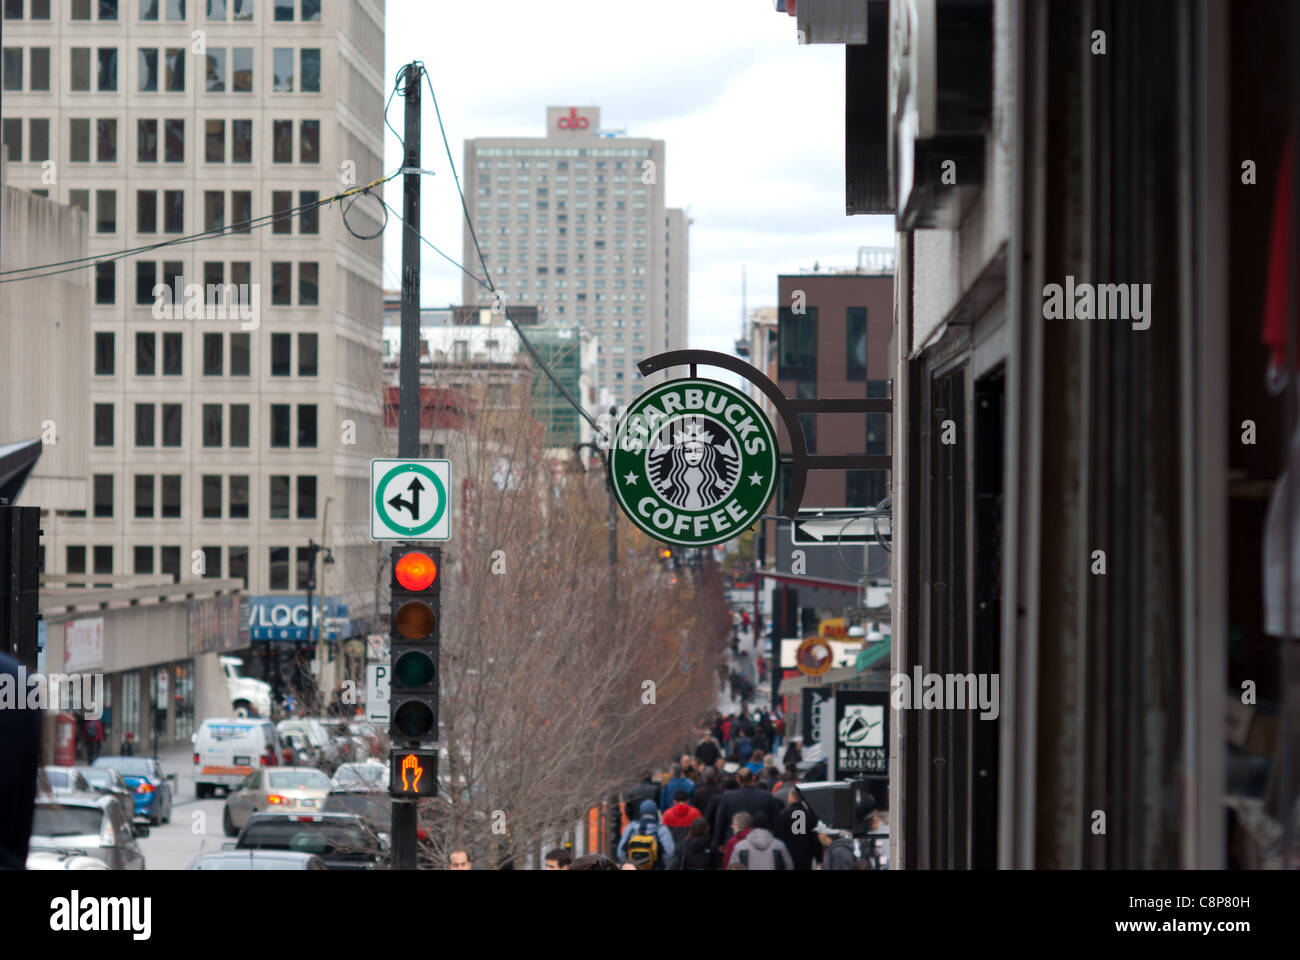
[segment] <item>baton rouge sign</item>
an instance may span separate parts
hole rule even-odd
[[[774,490],[779,465],[775,433],[766,417],[746,395],[725,384],[705,379],[680,379],[657,386],[636,399],[619,422],[608,460],[612,486],[624,513],[636,526],[658,540],[685,546],[703,546],[729,541],[751,526],[762,516]]]

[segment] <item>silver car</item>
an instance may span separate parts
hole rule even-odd
[[[76,768],[65,766],[49,765],[42,768],[45,786],[51,791],[58,794],[67,793],[88,793],[93,792],[89,784],[82,774]]]
[[[319,769],[302,767],[267,767],[253,771],[239,788],[228,796],[223,813],[223,830],[227,836],[235,836],[253,814],[262,811],[289,813],[302,812],[317,813],[333,786],[328,776]]]
[[[134,796],[132,791],[126,784],[121,775],[114,770],[104,767],[72,767],[87,783],[91,792],[112,796],[117,799],[121,810],[128,820],[134,820]]]
[[[135,826],[123,816],[115,799],[109,796],[89,794],[49,794],[37,797],[33,819],[31,846],[40,849],[74,850],[83,855],[99,858],[112,870],[143,870],[146,862],[135,838],[149,835],[147,826]]]
[[[193,870],[326,870],[326,865],[319,857],[312,854],[283,850],[232,850],[202,854],[189,864],[188,869]]]

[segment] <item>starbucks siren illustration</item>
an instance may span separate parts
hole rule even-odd
[[[707,380],[674,380],[654,388],[635,400],[617,426],[609,460],[612,483],[623,511],[637,526],[658,540],[688,546],[700,546],[723,542],[739,535],[762,516],[775,486],[778,454],[775,435],[766,417],[746,395],[725,384]]]

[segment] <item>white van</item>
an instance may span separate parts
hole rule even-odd
[[[216,787],[225,787],[228,791],[241,784],[253,770],[264,765],[267,746],[273,747],[278,762],[283,756],[283,746],[272,722],[264,719],[235,717],[203,720],[194,738],[194,777],[196,796],[201,799],[211,795]]]

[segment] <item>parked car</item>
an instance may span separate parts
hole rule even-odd
[[[170,822],[172,811],[175,774],[164,774],[160,762],[155,758],[142,757],[100,756],[92,766],[116,771],[134,795],[134,816],[148,818],[153,825]]]
[[[295,759],[292,765],[318,767],[322,764],[318,752],[312,745],[304,733],[297,731],[286,731],[280,734],[282,742]]]
[[[90,785],[76,768],[66,766],[48,765],[42,769],[45,779],[45,783],[49,790],[57,794],[66,793],[92,793]]]
[[[348,728],[354,737],[359,737],[365,742],[369,757],[374,758],[387,758],[387,747],[384,737],[375,725],[369,722],[348,722]]]
[[[388,764],[373,760],[368,760],[360,763],[344,763],[336,770],[333,779],[336,788],[357,787],[388,789],[390,776]]]
[[[106,767],[78,767],[73,769],[83,777],[92,792],[98,793],[115,797],[124,816],[129,820],[134,816],[134,794],[119,773]]]
[[[392,823],[392,799],[385,786],[382,790],[362,787],[336,789],[330,792],[320,810],[325,813],[345,813],[360,816],[385,842],[389,842]]]
[[[330,779],[320,770],[306,767],[286,767],[257,770],[251,773],[242,786],[228,796],[223,812],[223,828],[226,836],[235,836],[253,814],[270,809],[286,811],[318,811],[332,787]]]
[[[253,771],[265,765],[265,755],[268,747],[274,749],[277,759],[282,757],[283,745],[275,726],[271,721],[263,719],[231,717],[203,719],[194,736],[194,776],[196,798],[201,799],[211,795],[220,787],[228,791],[240,786]]]
[[[191,870],[324,870],[328,867],[319,857],[312,854],[281,850],[256,850],[250,849],[213,852],[201,854],[187,866]]]
[[[220,659],[227,681],[228,692],[235,716],[240,718],[257,717],[272,718],[272,686],[264,681],[242,675],[243,659],[223,655]]]
[[[354,736],[345,721],[339,719],[321,718],[319,721],[339,749],[339,755],[342,762],[355,762],[363,760],[368,754],[368,746],[362,738]]]
[[[35,847],[29,846],[29,851],[25,866],[27,870],[109,870],[108,865],[101,859],[89,856],[85,851],[78,849],[66,849]]]
[[[277,730],[281,735],[292,732],[303,734],[316,752],[316,764],[331,775],[341,762],[343,762],[339,746],[319,720],[308,718],[295,718],[281,721],[277,726]]]
[[[351,814],[307,814],[257,813],[250,817],[231,849],[242,850],[286,850],[319,856],[329,869],[387,869],[390,848],[361,817]]]
[[[108,868],[118,870],[143,870],[145,865],[144,858],[136,839],[148,835],[149,827],[136,826],[123,817],[114,797],[88,794],[48,794],[37,797],[33,818],[31,844],[38,849],[58,849],[100,859]]]

